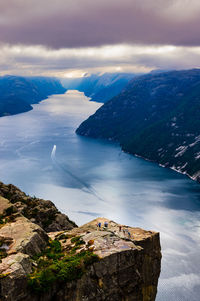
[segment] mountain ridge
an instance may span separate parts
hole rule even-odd
[[[0,117],[17,114],[19,113],[26,112],[32,110],[32,104],[38,103],[42,100],[46,99],[49,96],[53,94],[62,94],[66,92],[66,90],[61,84],[60,80],[56,78],[48,77],[26,77],[10,75],[7,75],[0,77]]]
[[[110,99],[118,94],[125,88],[129,81],[137,75],[133,73],[104,73],[102,74],[92,74],[89,76],[85,76],[81,78],[69,79],[63,79],[62,81],[63,87],[64,85],[66,89],[72,89],[77,90],[84,93],[86,96],[91,98],[90,100],[92,101],[105,103],[106,102]]]
[[[198,112],[200,112],[200,69],[190,69],[192,70],[172,71],[156,74],[148,74],[133,79],[119,95],[113,98],[105,104],[94,114],[81,124],[76,131],[78,134],[96,138],[110,139],[119,142],[123,150],[127,152],[147,159],[151,161],[156,162],[163,166],[171,168],[188,175],[192,178],[199,181],[200,169],[200,151],[199,147],[200,135],[200,124],[198,116]]]

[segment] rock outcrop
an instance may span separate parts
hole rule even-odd
[[[31,197],[27,195],[14,185],[10,184],[6,185],[0,182],[0,195],[10,201],[10,206],[16,211],[21,214],[34,223],[39,225],[43,229],[47,232],[63,230],[67,230],[71,229],[77,225],[72,221],[65,215],[58,211],[58,210],[52,202],[41,199],[35,197]]]
[[[4,243],[7,250],[7,255],[20,252],[25,253],[29,255],[35,255],[39,253],[43,250],[46,245],[48,240],[48,236],[44,230],[39,226],[29,221],[29,220],[22,216],[23,217],[17,217],[14,222],[6,223],[0,230],[0,238],[3,238]],[[6,240],[8,241],[9,238],[10,244],[6,246]]]
[[[47,245],[49,237],[45,231],[38,225],[28,220],[16,206],[7,199],[0,196],[0,272],[0,287],[1,291],[0,296],[0,300],[21,300],[26,294],[26,289],[24,291],[24,286],[26,287],[27,283],[27,276],[32,270],[32,264],[31,257],[43,251]]]
[[[161,253],[160,248],[159,233],[143,230],[139,228],[133,228],[119,225],[113,221],[109,221],[104,218],[99,218],[81,227],[68,232],[74,236],[80,236],[85,241],[86,245],[90,245],[94,252],[101,259],[91,267],[81,280],[76,283],[77,289],[73,291],[71,299],[63,295],[54,300],[114,300],[112,301],[121,300],[141,300],[146,301],[151,300],[155,300],[157,289],[157,285],[160,272]],[[103,227],[97,230],[97,225],[100,221],[103,226],[105,221],[108,222],[108,227]]]
[[[3,259],[1,264],[0,265],[0,283],[1,285],[0,300],[26,300],[27,288],[27,280],[26,278],[27,274],[31,273],[32,269],[32,263],[30,259],[29,255],[27,255],[22,253],[18,253],[9,256]]]
[[[121,225],[103,218],[99,218],[85,225],[68,230],[47,233],[38,225],[30,221],[22,215],[22,211],[16,209],[8,210],[13,204],[1,197],[1,217],[2,221],[0,231],[1,248],[5,248],[0,265],[0,300],[5,301],[65,301],[79,301],[83,300],[94,301],[99,300],[116,301],[120,300],[133,301],[155,301],[158,280],[160,272],[161,257],[159,233]],[[108,223],[107,227],[102,225],[106,222]],[[101,223],[101,227],[96,226]]]
[[[98,300],[117,301],[154,301],[156,296],[158,279],[160,274],[161,256],[159,233],[121,225],[103,218],[99,218],[85,225],[78,227],[65,216],[58,211],[52,202],[29,197],[13,185],[0,184],[0,301],[7,301],[94,301]],[[97,226],[101,222],[101,227]]]

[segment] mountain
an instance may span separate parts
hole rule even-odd
[[[60,94],[65,93],[66,89],[62,86],[60,81],[56,78],[44,77],[30,77],[12,76],[9,75],[0,77],[0,117],[2,116],[11,115],[31,110],[32,108],[31,104],[37,103],[46,98],[50,95],[55,94]]]
[[[158,163],[166,167],[172,168],[182,173],[185,173],[194,179],[200,181],[200,120],[199,116],[200,110],[200,69],[192,69],[194,70],[173,71],[156,74],[150,74],[138,77],[131,81],[123,92],[106,103],[94,114],[81,124],[77,130],[77,134],[98,138],[104,138],[118,141],[124,151],[137,155]]]
[[[83,92],[86,96],[91,98],[91,101],[102,102],[104,103],[121,92],[128,83],[135,75],[136,74],[130,73],[105,73],[101,75],[95,74],[94,74],[80,78],[70,79],[63,79],[62,82],[63,86],[67,89],[73,90],[80,90],[78,91]]]

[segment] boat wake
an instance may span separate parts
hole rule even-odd
[[[56,145],[54,145],[51,153],[51,158],[54,163],[56,151]]]
[[[64,167],[60,164],[59,163],[56,158],[56,150],[57,148],[55,144],[52,149],[51,156],[52,161],[54,165],[58,168],[63,171],[76,181],[82,187],[81,190],[94,196],[101,201],[105,202],[105,200],[99,196],[97,192],[96,192],[94,188],[93,188],[84,181],[79,177],[78,177],[70,171],[70,168],[65,165],[65,167]]]

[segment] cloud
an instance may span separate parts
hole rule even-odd
[[[24,0],[0,1],[0,68],[1,74],[9,73],[27,75],[38,74],[64,76],[68,74],[81,74],[85,72],[125,71],[134,72],[147,72],[153,69],[179,69],[199,67],[200,51],[200,38],[199,31],[200,21],[199,17],[200,9],[200,2],[195,0],[95,0],[41,0],[28,1]]]
[[[200,45],[200,38],[199,31],[200,21],[199,17],[200,9],[200,5],[199,1],[193,0],[105,0],[67,0],[42,0],[36,0],[32,1],[22,0],[0,1],[0,39],[2,43],[34,45],[42,45],[53,48],[66,48],[89,47],[100,46],[110,44],[143,44],[147,45],[152,44],[166,44],[184,46],[195,46]]]
[[[66,76],[69,74],[74,74],[78,75],[87,72],[103,72],[107,71],[112,72],[147,72],[153,69],[186,69],[200,66],[197,62],[200,62],[200,47],[165,46],[157,46],[129,45],[125,44],[96,47],[78,48],[72,48],[52,49],[42,46],[9,45],[3,44],[0,47],[0,66],[1,74],[8,74],[35,75],[40,74],[47,75]]]

